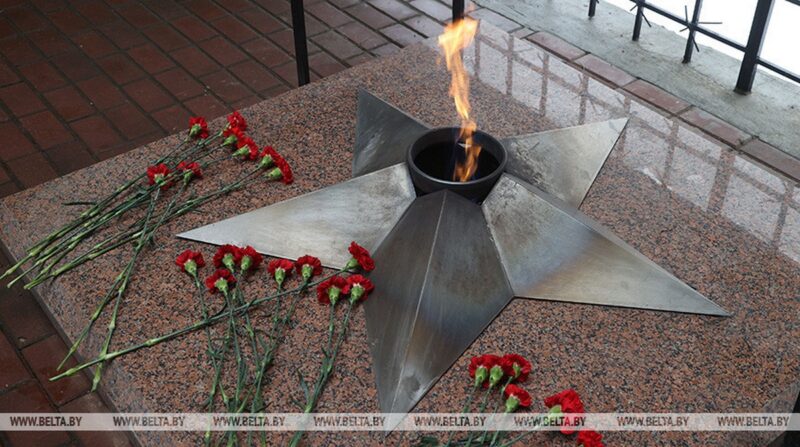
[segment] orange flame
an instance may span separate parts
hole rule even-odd
[[[476,172],[478,165],[478,159],[481,149],[479,145],[473,144],[473,134],[477,127],[475,121],[470,118],[469,87],[469,78],[462,61],[462,50],[471,44],[477,29],[478,22],[473,19],[466,17],[453,23],[446,25],[444,32],[438,38],[438,43],[445,53],[446,66],[451,75],[451,83],[449,91],[450,96],[454,98],[457,113],[461,119],[461,124],[459,140],[463,140],[464,147],[466,156],[464,162],[458,162],[453,175],[453,180],[464,182],[468,181]]]

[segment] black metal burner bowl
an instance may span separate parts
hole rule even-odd
[[[433,128],[420,136],[409,148],[407,155],[407,162],[412,180],[419,194],[421,195],[447,189],[475,202],[481,202],[489,193],[505,169],[507,161],[507,152],[503,145],[494,137],[478,129],[473,135],[473,141],[482,147],[478,160],[478,168],[470,180],[462,182],[452,180],[456,162],[463,162],[466,156],[463,146],[459,144],[459,128],[454,127]]]

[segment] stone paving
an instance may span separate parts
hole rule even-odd
[[[190,114],[211,118],[279,94],[297,86],[288,0],[141,0],[0,0],[0,130],[5,140],[0,146],[0,197],[22,190],[184,129]],[[432,0],[305,0],[312,81],[437,35],[450,15],[450,4]],[[63,341],[31,294],[18,287],[6,289],[3,282],[0,294],[0,411],[109,411],[99,396],[88,392],[89,382],[84,375],[52,384],[46,380],[67,349]],[[645,100],[666,115],[677,117],[796,180],[800,177],[800,162],[684,101],[548,33],[530,30],[488,9],[476,9],[470,14],[542,47],[620,91]],[[0,445],[129,445],[129,437],[123,433],[18,433],[0,433]],[[0,268],[5,269],[9,260],[1,257]]]

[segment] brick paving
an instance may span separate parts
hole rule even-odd
[[[190,114],[215,117],[284,92],[296,86],[289,0],[31,0],[0,0],[0,136],[0,198],[184,129]],[[312,82],[438,34],[451,14],[449,2],[434,0],[305,0]],[[31,411],[98,412],[110,410],[96,393],[89,393],[89,379],[83,375],[51,384],[46,380],[68,349],[32,295],[18,287],[8,289],[0,283],[0,411]],[[799,161],[649,83],[639,79],[549,33],[530,30],[491,10],[478,8],[470,14],[544,48],[622,92],[640,98],[670,116],[678,117],[767,165],[797,179],[800,174]],[[132,442],[127,433],[53,432],[24,433],[0,433],[0,445],[24,446],[95,445],[126,446]],[[8,268],[8,260],[0,254],[0,269]]]
[[[0,146],[0,196],[5,196],[126,151],[184,128],[189,114],[217,116],[273,96],[297,86],[288,0],[195,0],[173,1],[147,0],[38,0],[32,1],[2,0],[0,19],[0,130],[6,139]],[[435,34],[441,29],[441,20],[449,17],[449,7],[432,0],[374,0],[367,2],[351,0],[306,0],[307,22],[312,79],[319,79]]]

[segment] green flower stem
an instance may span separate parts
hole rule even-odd
[[[289,307],[284,314],[280,314],[281,302],[280,298],[281,292],[277,296],[271,329],[269,335],[270,343],[267,348],[257,371],[255,397],[250,411],[261,411],[260,405],[256,404],[262,402],[261,395],[261,389],[263,386],[263,381],[267,370],[274,360],[277,350],[283,339],[283,330],[290,322],[293,317],[299,303],[302,299],[302,293],[310,287],[316,285],[340,272],[337,272],[318,281],[311,283],[305,279],[296,289],[298,294],[291,303]],[[280,291],[282,287],[277,288]]]
[[[99,217],[95,220],[84,222],[81,229],[77,232],[73,234],[67,239],[61,241],[55,245],[51,245],[39,255],[31,266],[16,277],[7,285],[10,287],[37,267],[44,264],[49,259],[62,253],[68,253],[75,249],[81,242],[107,223],[131,209],[138,206],[146,200],[149,196],[140,195],[134,200],[126,203]]]
[[[302,299],[302,294],[311,284],[305,279],[297,289],[298,293],[284,314],[280,314],[281,302],[280,297],[276,298],[275,309],[273,314],[272,325],[269,336],[270,342],[261,359],[257,366],[254,392],[250,410],[252,414],[263,410],[263,401],[261,394],[267,370],[272,364],[278,349],[283,339],[283,330],[291,321],[299,303]],[[261,432],[261,443],[266,444],[266,437],[264,432]],[[251,443],[251,433],[248,433],[247,441],[248,445]],[[277,290],[280,292],[282,288],[280,285]]]
[[[127,233],[121,232],[104,240],[95,245],[88,251],[69,261],[53,271],[46,271],[52,269],[52,264],[24,286],[25,289],[30,289],[37,286],[51,278],[55,278],[86,262],[90,261],[102,255],[136,240],[143,234],[141,228]],[[69,252],[65,251],[64,254],[52,262],[53,265],[59,262]]]
[[[26,255],[2,274],[0,279],[4,278],[15,272],[30,260],[37,257],[51,244],[65,236],[83,224],[88,220],[96,217],[116,199],[127,192],[145,178],[147,174],[143,173],[119,186],[105,197],[97,201],[89,208],[83,211],[79,216],[60,228],[52,232],[28,249]],[[190,139],[185,139],[170,153],[156,160],[153,164],[157,164],[174,161],[196,151],[200,148],[207,146],[210,141],[220,137],[221,133],[212,138],[199,141],[193,146],[188,146],[188,154],[186,146]]]
[[[68,359],[72,357],[90,332],[93,325],[116,294],[118,301],[121,300],[120,289],[122,294],[127,287],[127,283],[123,286],[119,284],[127,281],[133,267],[129,263],[130,269],[126,267],[125,271],[117,276],[111,287],[91,316],[87,324],[70,347],[69,351],[56,369],[61,369]],[[149,209],[145,217],[142,229],[115,244],[107,248],[106,252],[133,240],[139,240],[141,244],[137,243],[131,261],[134,262],[140,251],[152,238],[157,230],[167,219],[179,196],[185,190],[185,186],[174,196],[165,210],[160,216],[153,230],[147,231],[146,223],[151,217],[153,210]],[[62,268],[63,272],[30,282],[25,288],[34,287],[48,278],[57,276],[95,257],[88,255],[79,263],[69,263]],[[157,190],[152,198],[157,199],[160,190]],[[114,314],[112,320],[116,319]],[[150,205],[154,205],[153,200]],[[117,307],[115,304],[115,312]]]
[[[263,355],[256,371],[254,398],[251,404],[251,412],[262,411],[263,402],[261,395],[261,391],[266,371],[274,359],[276,349],[280,343],[281,328],[293,315],[299,297],[295,299],[287,312],[285,317],[281,315],[281,309],[282,301],[279,296],[275,301],[271,328],[268,337],[270,341],[268,346]],[[302,291],[306,284],[305,280],[298,290]],[[277,291],[281,292],[283,286],[278,286]]]
[[[25,285],[26,290],[32,288],[49,279],[57,277],[82,264],[137,239],[140,231],[118,233],[95,245],[87,252],[51,272],[47,272],[58,260],[41,272],[35,278]],[[250,178],[259,171],[254,170],[234,182],[206,195],[195,198],[189,199],[179,208],[170,215],[166,216],[167,221],[185,214],[219,196],[237,190],[254,182],[259,178]],[[107,246],[104,245],[115,239],[119,239],[117,243]],[[76,245],[80,242],[80,238],[75,241]],[[69,252],[65,250],[62,257]]]
[[[52,246],[39,255],[40,258],[62,250],[65,245],[76,241],[79,242],[107,223],[146,202],[154,191],[162,187],[157,184],[153,184],[139,189],[136,194],[103,213],[94,213],[85,221],[80,226],[82,230],[74,234],[67,240],[56,246]],[[177,181],[181,179],[182,173],[174,171],[165,177],[165,181]],[[40,259],[35,265],[40,265],[43,261]]]
[[[337,358],[339,350],[343,343],[349,326],[349,322],[352,310],[356,303],[352,301],[348,300],[348,306],[335,345],[333,345],[333,352],[325,352],[320,368],[320,372],[315,383],[315,387],[312,395],[308,398],[304,409],[304,413],[309,413],[314,410],[329,379],[333,371],[333,367]],[[295,433],[290,442],[290,447],[297,447],[305,432],[299,431]]]
[[[144,218],[142,229],[128,237],[125,241],[138,238],[138,242],[128,266],[115,280],[108,292],[102,299],[78,337],[72,345],[64,358],[58,366],[57,371],[61,369],[69,358],[73,356],[81,344],[89,334],[94,324],[100,316],[105,308],[112,300],[116,292],[117,299],[112,316],[112,322],[116,327],[116,315],[118,311],[119,302],[127,287],[127,283],[133,270],[133,265],[142,249],[153,237],[156,231],[166,220],[180,195],[184,191],[185,185],[172,199],[167,207],[158,219],[154,227],[148,231],[147,223],[152,217],[154,207],[161,190],[156,190],[147,213]],[[122,244],[121,241],[108,248],[108,251]],[[114,329],[109,326],[109,340]],[[95,258],[88,256],[82,263]],[[96,371],[95,380],[99,380],[99,375]]]
[[[228,331],[231,335],[230,343],[233,349],[234,355],[236,362],[236,369],[237,375],[236,386],[232,398],[227,400],[226,405],[227,412],[232,413],[239,406],[241,394],[244,382],[244,377],[243,367],[246,368],[243,359],[237,332],[236,321],[234,311],[235,307],[233,298],[227,290],[222,290],[225,299],[228,317]],[[228,433],[228,445],[233,445],[235,433],[233,430]]]
[[[136,178],[122,185],[105,198],[98,202],[91,208],[86,210],[79,215],[79,217],[51,233],[31,247],[23,258],[4,272],[0,278],[4,278],[14,272],[32,258],[37,257],[39,253],[54,241],[59,239],[67,234],[82,224],[84,220],[92,217],[106,206],[118,196],[140,181],[144,177],[144,173]]]
[[[98,222],[107,222],[106,216],[130,209],[140,204],[150,195],[155,185],[146,190],[139,190],[138,194],[117,205],[110,211],[105,211],[108,206],[117,198],[123,194],[129,192],[131,188],[140,182],[147,175],[141,174],[135,178],[120,186],[110,194],[96,203],[90,208],[81,213],[79,217],[57,230],[51,233],[33,246],[23,258],[5,272],[0,278],[5,277],[15,272],[31,259],[37,259],[36,266],[40,265],[54,253],[64,251],[60,249],[72,244],[76,238],[70,238],[67,243],[63,242],[56,247],[51,245],[80,227],[89,228],[98,226]],[[189,155],[206,146],[209,139],[195,145],[193,149],[184,154],[185,150],[179,150],[187,141],[182,142],[172,153],[157,160],[155,164],[161,163],[176,158]],[[14,283],[31,270],[29,269],[14,279]],[[40,259],[43,255],[46,259]],[[84,235],[81,240],[88,235]]]
[[[250,412],[253,413],[261,412],[265,407],[261,396],[261,392],[264,380],[263,379],[267,369],[271,364],[274,357],[273,350],[268,346],[263,355],[260,362],[257,366],[255,380],[255,387],[251,403]],[[272,318],[272,323],[268,337],[271,344],[274,336],[275,337],[278,325],[281,320],[281,309],[282,299],[276,298]],[[262,431],[260,435],[259,445],[266,445],[266,433]],[[252,445],[252,432],[248,432],[247,441],[247,445]],[[277,293],[282,291],[282,284],[278,284],[276,288]]]
[[[500,400],[496,403],[492,413],[497,413],[500,407],[503,402],[503,397],[502,393],[509,384],[513,381],[514,377],[509,377],[506,381],[502,388],[500,388],[501,393]],[[497,439],[500,432],[499,430],[494,432],[490,445],[493,445]],[[482,438],[485,440],[488,435],[488,429],[483,432]]]
[[[199,321],[191,325],[178,329],[174,331],[116,351],[110,352],[105,357],[98,357],[74,367],[62,373],[50,378],[49,381],[55,381],[65,377],[71,376],[80,371],[101,362],[114,359],[114,358],[134,352],[143,348],[150,347],[211,325],[228,318],[228,313],[220,312],[211,316],[207,319]],[[238,315],[243,312],[247,312],[250,308],[278,298],[284,296],[300,291],[300,287],[278,293],[273,295],[254,299],[243,305],[236,308],[233,312]],[[313,287],[334,275],[330,275],[308,284],[308,287]]]
[[[509,447],[526,437],[535,432],[537,431],[535,430],[529,430],[522,433],[522,434],[510,439],[509,441],[497,447]],[[533,427],[534,428],[540,428],[540,424],[539,426]]]
[[[255,331],[252,325],[249,313],[244,313],[244,329],[250,342],[255,364],[259,364],[260,363]],[[235,288],[233,294],[233,301],[236,306],[244,304],[243,295],[241,288]]]
[[[480,383],[475,382],[471,390],[466,399],[461,411],[462,414],[466,413],[469,408],[470,408],[475,395],[480,386]],[[449,433],[448,439],[444,447],[449,447],[455,434],[455,431]]]
[[[155,207],[160,195],[160,188],[152,196],[146,213],[140,238],[137,242],[132,256],[124,270],[120,275],[121,279],[121,283],[117,289],[115,301],[110,320],[106,337],[102,346],[100,356],[106,355],[116,328],[116,322],[123,297],[125,293],[138,258],[146,244],[152,237],[155,231],[163,221],[163,218],[157,222],[152,231],[148,231],[148,225],[152,217]],[[100,363],[95,369],[91,391],[95,391],[100,381],[104,363]],[[168,211],[174,204],[179,193],[174,196],[168,207]]]
[[[207,351],[209,361],[213,369],[212,382],[208,397],[204,405],[207,411],[213,411],[213,403],[217,394],[219,377],[221,376],[221,363],[217,361],[217,357],[221,354],[220,361],[224,360],[225,350],[219,352],[215,349],[211,332],[210,325],[204,328],[208,344]],[[208,306],[205,297],[205,290],[196,273],[190,274],[194,282],[201,306],[201,315],[203,320],[209,319]],[[211,426],[204,434],[204,445],[209,446],[211,442]]]
[[[495,388],[490,384],[483,396],[479,409],[478,413],[483,413],[488,405],[488,400],[491,393]],[[474,432],[471,432],[466,443],[466,447],[468,447],[471,445],[474,438]],[[482,436],[480,439],[481,443],[483,442]]]

